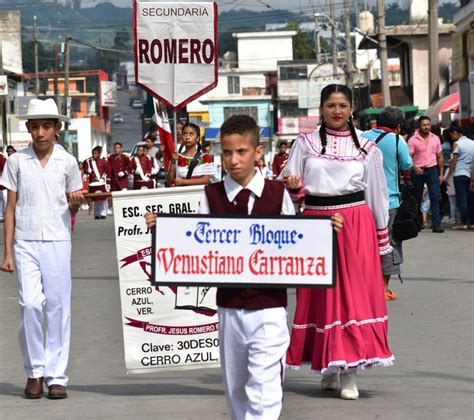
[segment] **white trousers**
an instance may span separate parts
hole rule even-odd
[[[94,201],[94,215],[95,217],[99,217],[106,216],[108,207],[108,203],[107,200],[101,200],[99,201]]]
[[[16,240],[14,246],[16,268],[19,282],[19,302],[21,309],[21,313],[19,329],[19,342],[23,356],[25,373],[30,378],[44,377],[47,386],[54,384],[67,386],[68,378],[65,373],[69,356],[70,334],[71,280],[71,241],[34,241]],[[43,334],[43,309],[45,314],[45,334]]]
[[[227,401],[232,419],[237,420],[251,420],[257,419],[274,420],[278,419],[282,408],[283,388],[283,379],[285,364],[285,357],[289,342],[289,333],[286,309],[282,307],[257,310],[231,309],[218,307],[218,313],[220,325],[219,332],[219,341],[221,364]]]

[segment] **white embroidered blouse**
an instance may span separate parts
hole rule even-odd
[[[388,192],[383,167],[383,158],[381,153],[374,143],[359,136],[360,144],[367,154],[358,149],[354,143],[350,132],[338,132],[326,129],[327,138],[326,153],[321,155],[322,145],[318,130],[310,134],[301,134],[292,146],[286,166],[280,175],[279,179],[291,175],[296,175],[302,178],[304,194],[318,196],[336,196],[355,193],[361,191],[365,191],[365,199],[374,216],[379,242],[379,249],[381,254],[389,253],[391,248],[388,242],[387,224],[388,220]]]

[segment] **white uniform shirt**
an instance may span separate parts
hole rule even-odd
[[[304,134],[300,135],[291,148],[287,164],[278,178],[282,180],[285,176],[296,175],[302,178],[304,185],[304,194],[309,195],[328,197],[355,193],[361,191],[365,191],[365,199],[375,218],[377,229],[386,228],[388,220],[388,191],[383,166],[383,155],[371,140],[359,137],[360,145],[366,150],[367,154],[362,153],[354,144],[350,132],[337,132],[327,129],[327,139],[326,152],[323,156],[321,152],[322,146],[318,131],[308,135]]]
[[[82,183],[78,165],[74,157],[66,152],[63,148],[55,146],[53,151],[46,165],[42,167],[32,146],[9,156],[2,175],[2,184],[8,189],[17,193],[17,200],[15,214],[15,240],[30,240],[59,241],[70,240],[71,218],[67,200],[66,193],[82,190]]]
[[[265,181],[260,171],[256,170],[253,178],[245,188],[250,190],[251,192],[248,203],[248,214],[252,212],[256,197],[261,197],[264,187]],[[238,193],[244,188],[234,180],[229,176],[226,176],[224,182],[224,186],[228,200],[233,203]],[[293,203],[286,189],[285,188],[283,199],[281,213],[283,215],[294,215],[295,211]],[[199,212],[202,214],[210,214],[210,209],[206,194],[204,193],[200,201],[200,205]]]

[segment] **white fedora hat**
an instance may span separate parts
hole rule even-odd
[[[58,107],[53,99],[50,98],[45,100],[35,99],[31,100],[28,106],[27,115],[21,115],[17,118],[24,120],[41,119],[57,119],[61,121],[66,122],[70,120],[67,116],[59,114]]]

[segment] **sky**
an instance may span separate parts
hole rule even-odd
[[[216,0],[219,6],[219,11],[226,11],[243,8],[255,11],[262,11],[276,9],[288,9],[294,12],[302,11],[306,12],[314,7],[326,7],[328,0]],[[84,4],[91,5],[103,2],[110,2],[120,7],[124,7],[131,6],[133,0],[82,0]],[[418,1],[416,0],[385,0],[386,4],[397,2],[404,6],[410,4],[411,1]],[[333,0],[337,10],[342,9],[343,0]],[[459,3],[459,0],[439,0],[439,3],[451,2],[452,3]],[[377,0],[366,0],[369,6],[374,6]],[[191,2],[194,0],[179,0],[179,2]],[[158,2],[164,2],[167,0],[152,0]],[[360,0],[361,7],[364,2]],[[349,0],[350,3],[354,3],[354,1]]]

